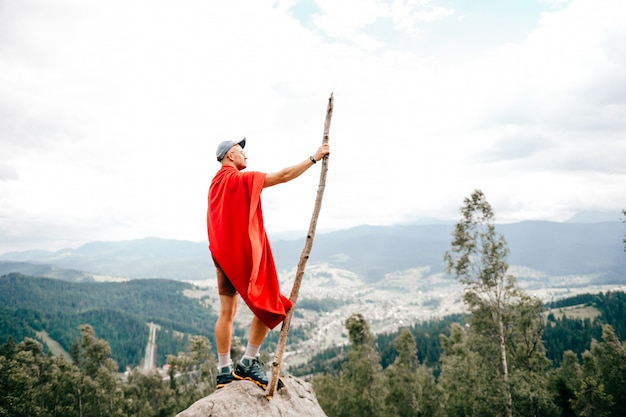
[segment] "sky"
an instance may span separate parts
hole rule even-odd
[[[317,231],[321,232],[363,225],[394,225],[430,221],[456,222],[464,199],[476,189],[483,191],[501,223],[529,220],[565,221],[583,211],[604,212],[619,222],[626,204],[626,4],[623,0],[237,0],[222,2],[193,0],[0,0],[0,253],[33,249],[56,250],[95,241],[111,241],[155,237],[206,242],[207,189],[219,166],[214,154],[219,141],[247,139],[248,170],[274,172],[307,159],[321,145],[327,101],[334,94],[327,181]],[[271,238],[290,231],[307,231],[313,210],[321,167],[319,163],[292,182],[265,189],[262,194],[265,224]]]

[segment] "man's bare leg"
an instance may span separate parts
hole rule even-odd
[[[234,318],[237,310],[238,300],[238,294],[232,295],[220,295],[220,310],[218,318],[215,325],[215,330],[216,348],[219,355],[227,354],[230,355],[232,332]]]
[[[267,375],[260,365],[256,357],[265,338],[270,329],[254,315],[251,323],[249,340],[244,355],[237,365],[234,372],[234,378],[252,381],[265,390],[269,381]]]
[[[236,313],[238,301],[238,294],[231,295],[220,295],[220,310],[218,318],[215,325],[215,331],[216,347],[218,354],[218,371],[216,383],[216,389],[220,389],[234,380],[232,361],[230,353],[233,321]]]
[[[251,323],[249,339],[247,346],[243,356],[249,358],[253,358],[259,353],[261,345],[270,329],[261,321],[254,315]]]
[[[261,345],[263,342],[269,331],[269,328],[260,320],[254,315],[251,324],[249,342],[255,345]]]

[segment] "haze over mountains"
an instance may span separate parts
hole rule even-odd
[[[94,275],[101,275],[134,279],[149,278],[164,278],[189,281],[213,280],[214,272],[206,242],[194,242],[153,238],[113,242],[92,242],[75,249],[65,249],[57,251],[26,251],[0,254],[0,274],[15,272],[72,280],[82,280]],[[497,230],[504,235],[510,250],[508,261],[518,271],[534,271],[530,275],[541,274],[554,277],[579,276],[590,276],[594,284],[626,283],[626,258],[623,241],[626,229],[621,222],[577,223],[563,223],[528,221],[519,223],[497,225]],[[308,265],[324,265],[353,272],[364,282],[375,283],[383,279],[386,274],[418,268],[428,268],[430,274],[444,272],[443,254],[450,248],[453,225],[362,226],[330,233],[317,233]],[[272,240],[272,247],[278,270],[284,272],[293,269],[297,263],[305,241],[301,238],[294,240]]]

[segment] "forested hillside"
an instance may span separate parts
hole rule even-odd
[[[158,363],[163,364],[167,354],[175,354],[186,349],[187,335],[204,335],[211,338],[216,317],[211,309],[202,305],[203,300],[186,297],[182,292],[195,288],[189,284],[177,281],[156,279],[115,283],[103,283],[87,282],[75,283],[53,279],[30,277],[19,274],[8,274],[0,278],[0,341],[6,340],[9,336],[18,341],[26,337],[36,338],[35,331],[45,331],[69,353],[75,340],[80,339],[79,324],[90,324],[98,336],[110,344],[113,358],[118,364],[121,370],[139,365],[148,339],[148,323],[153,322],[160,326],[158,333]]]

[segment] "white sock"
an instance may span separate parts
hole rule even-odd
[[[230,357],[230,353],[218,353],[218,368],[222,369],[221,368],[228,365],[232,362]]]
[[[255,345],[248,343],[246,350],[243,356],[249,359],[253,358],[258,354],[260,349],[260,345]]]

